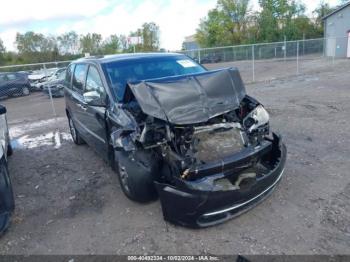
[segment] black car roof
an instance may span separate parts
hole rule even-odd
[[[106,63],[118,61],[129,60],[139,59],[150,58],[169,57],[173,57],[178,56],[184,54],[176,53],[128,53],[124,54],[109,55],[99,56],[93,56],[85,58],[77,59],[79,60],[74,61],[74,63],[85,62]]]

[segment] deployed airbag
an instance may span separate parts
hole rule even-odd
[[[193,124],[207,121],[211,118],[221,114],[238,108],[242,99],[246,96],[245,88],[238,70],[235,68],[229,68],[201,73],[171,77],[162,78],[129,83],[128,84],[135,97],[144,113],[149,115],[178,125]]]

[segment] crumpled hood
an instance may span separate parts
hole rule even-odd
[[[246,95],[245,88],[238,70],[234,68],[225,69],[195,74],[147,80],[138,82],[128,83],[130,88],[144,113],[149,115],[178,125],[193,124],[207,121],[211,118],[224,113],[238,108],[241,101]]]

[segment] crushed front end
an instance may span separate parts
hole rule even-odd
[[[117,141],[115,146],[131,152],[142,151],[152,155],[152,163],[142,163],[150,166],[149,170],[158,170],[157,174],[151,174],[155,179],[155,185],[159,195],[165,220],[181,225],[196,228],[209,226],[223,222],[247,210],[257,204],[273,190],[282,176],[286,159],[286,148],[280,136],[270,131],[268,113],[260,103],[245,94],[245,90],[238,71],[228,69],[199,75],[144,82],[130,87],[134,94],[123,109],[133,120],[133,124],[124,130],[118,130],[112,140]],[[136,154],[130,154],[136,159]]]
[[[272,191],[279,181],[282,175],[286,159],[286,148],[279,136],[272,134],[272,137],[267,137],[256,146],[250,146],[237,153],[219,160],[196,166],[196,168],[186,173],[187,177],[174,177],[173,183],[160,182],[156,182],[156,186],[159,194],[165,219],[176,224],[192,227],[205,227],[217,224],[225,221],[249,209],[261,201]]]
[[[264,108],[253,99],[246,96],[242,101],[239,109],[221,115],[210,120],[204,124],[172,127],[173,146],[163,146],[161,152],[163,161],[160,180],[155,182],[162,206],[164,218],[168,221],[185,226],[194,227],[207,227],[227,220],[247,210],[257,204],[272,191],[279,181],[282,175],[286,159],[286,148],[280,136],[269,131],[268,115]]]

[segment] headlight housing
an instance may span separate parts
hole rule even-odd
[[[256,129],[267,124],[269,121],[269,115],[268,113],[262,105],[258,105],[255,109],[250,112],[243,120],[243,125],[248,131],[250,133]]]

